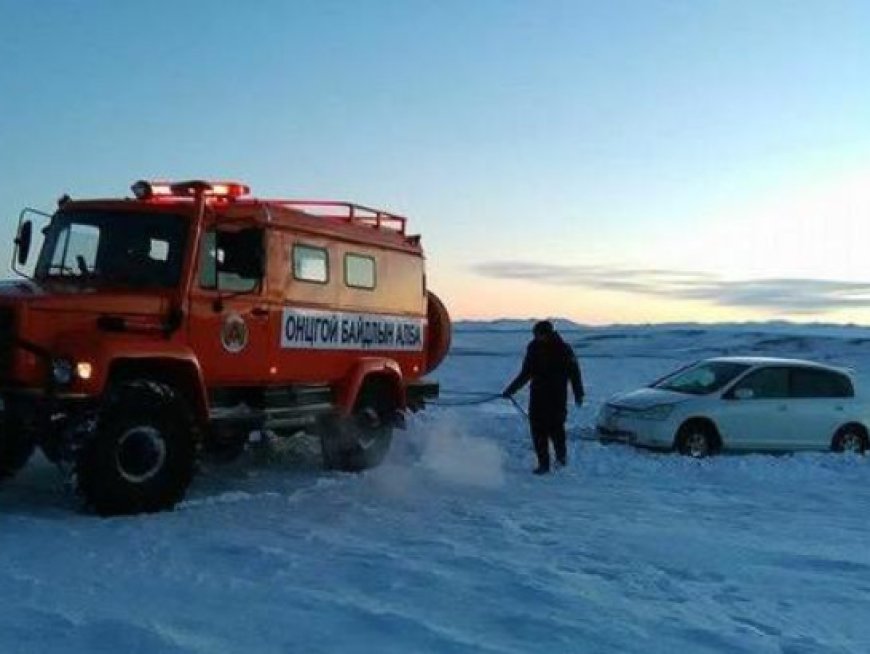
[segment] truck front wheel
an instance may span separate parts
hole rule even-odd
[[[352,472],[357,472],[380,465],[387,454],[391,445],[396,404],[388,382],[379,380],[373,380],[366,383],[360,391],[351,417],[330,417],[324,421],[321,437],[324,464],[325,468]]]
[[[101,515],[131,514],[171,509],[184,495],[192,479],[195,461],[195,441],[192,415],[184,400],[168,385],[146,380],[133,380],[118,384],[109,391],[97,418],[94,430],[83,443],[76,460],[76,468],[78,488],[88,505]]]

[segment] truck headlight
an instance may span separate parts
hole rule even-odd
[[[659,421],[668,419],[676,404],[663,404],[650,407],[633,414],[636,418],[644,420],[655,420]]]
[[[74,371],[73,363],[66,359],[58,358],[53,360],[52,359],[51,368],[53,381],[57,384],[63,386],[70,384],[73,381]]]
[[[81,361],[76,364],[76,376],[83,380],[89,380],[93,373],[93,367],[91,363],[86,361]]]

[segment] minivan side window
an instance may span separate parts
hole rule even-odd
[[[344,262],[345,284],[350,287],[354,288],[370,290],[374,289],[376,285],[376,274],[375,259],[370,256],[349,253],[345,255]]]
[[[780,399],[789,397],[789,372],[787,368],[775,367],[767,367],[751,373],[737,384],[729,395],[734,396],[740,391],[750,390],[752,399]]]
[[[845,398],[854,396],[854,390],[850,379],[845,375],[830,371],[808,368],[794,368],[791,372],[791,397],[798,398]]]

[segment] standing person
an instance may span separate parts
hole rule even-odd
[[[557,465],[567,465],[565,422],[567,415],[567,386],[570,381],[577,406],[582,406],[584,392],[579,365],[572,349],[559,335],[550,321],[545,320],[535,323],[533,330],[533,339],[528,345],[521,371],[501,395],[507,399],[531,380],[529,408],[530,429],[538,462],[535,474],[549,473],[550,467],[549,442],[552,441]]]

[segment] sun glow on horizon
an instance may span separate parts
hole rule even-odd
[[[453,271],[444,278],[449,300],[458,317],[472,319],[539,316],[562,316],[587,324],[783,320],[799,322],[824,321],[847,323],[870,323],[870,285],[870,259],[865,250],[870,241],[870,171],[861,169],[794,190],[779,189],[749,204],[710,209],[696,227],[678,238],[672,233],[647,242],[645,249],[629,241],[621,254],[609,260],[600,253],[584,267],[582,247],[574,256],[543,262],[507,260],[497,267],[502,275],[532,267],[527,277],[495,279],[475,269],[480,263],[471,263],[463,273]],[[669,296],[667,284],[661,284],[662,275],[678,290]]]

